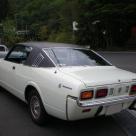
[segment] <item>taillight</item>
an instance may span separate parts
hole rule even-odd
[[[136,95],[136,85],[134,85],[131,87],[130,94],[131,95]]]
[[[86,100],[94,98],[93,97],[93,91],[83,91],[85,92],[81,92],[80,97],[81,100]]]
[[[96,96],[94,97],[99,98],[106,97],[108,93],[108,89],[98,89],[96,92]]]

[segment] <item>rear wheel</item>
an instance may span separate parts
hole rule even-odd
[[[42,102],[40,96],[36,90],[32,90],[29,94],[28,101],[28,105],[29,111],[33,121],[39,125],[44,125],[45,121],[47,121],[48,117],[47,113],[46,113]]]

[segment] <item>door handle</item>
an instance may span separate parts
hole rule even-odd
[[[15,70],[15,66],[13,66],[12,69]]]

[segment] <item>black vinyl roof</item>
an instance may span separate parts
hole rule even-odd
[[[19,44],[27,46],[30,46],[34,48],[40,48],[38,49],[47,48],[60,47],[68,47],[79,48],[83,48],[85,47],[73,44],[60,43],[46,42],[26,42],[22,43],[19,43]]]
[[[31,66],[33,65],[35,60],[40,52],[41,53],[42,53],[43,56],[47,55],[45,53],[44,54],[42,49],[45,48],[52,48],[59,47],[74,48],[83,48],[83,46],[79,46],[74,44],[57,43],[47,42],[38,42],[34,41],[36,42],[31,41],[31,42],[18,43],[17,46],[19,45],[26,46],[34,48],[33,49],[30,53],[28,58],[26,62],[24,63],[27,65]],[[49,59],[48,62],[49,64],[49,62],[52,63]],[[48,56],[44,57],[47,58],[47,57]],[[53,65],[55,64],[51,64]]]
[[[60,47],[64,48],[62,47],[67,48],[86,48],[83,46],[81,46],[73,44],[59,43],[48,42],[44,42],[30,41],[32,42],[28,42],[20,43],[16,44],[16,46],[26,46],[31,47],[33,48],[28,57],[25,63],[25,65],[33,66],[34,62],[37,58],[39,54],[41,54],[46,58],[48,58],[48,62],[46,59],[46,63],[47,61],[50,67],[50,65],[54,66],[54,65],[50,59],[44,52],[43,54],[43,49],[46,48],[54,48],[58,47],[62,48]]]

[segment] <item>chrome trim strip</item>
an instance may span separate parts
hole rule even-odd
[[[87,88],[94,87],[100,87],[105,86],[116,85],[120,85],[128,83],[133,83],[131,82],[127,81],[129,82],[121,82],[117,83],[116,81],[114,84],[114,82],[110,84],[105,84],[92,86],[87,86]]]
[[[110,62],[104,57],[93,50],[91,50],[92,52],[100,57],[105,61],[111,66],[113,66],[111,62]]]
[[[62,87],[67,89],[72,90],[72,88],[68,87],[63,85]]]
[[[66,120],[69,121],[68,110],[68,97],[70,96],[67,96],[66,101]]]
[[[78,100],[77,102],[78,106],[83,107],[89,107],[104,106],[110,106],[116,104],[132,101],[132,103],[135,99],[136,101],[136,96],[128,96],[124,97],[116,98],[112,99],[100,100],[93,101],[95,100],[87,102],[80,101]]]
[[[68,109],[68,98],[70,98],[76,101],[77,101],[77,98],[69,95],[66,97],[66,120],[69,121],[70,119],[69,120]]]

